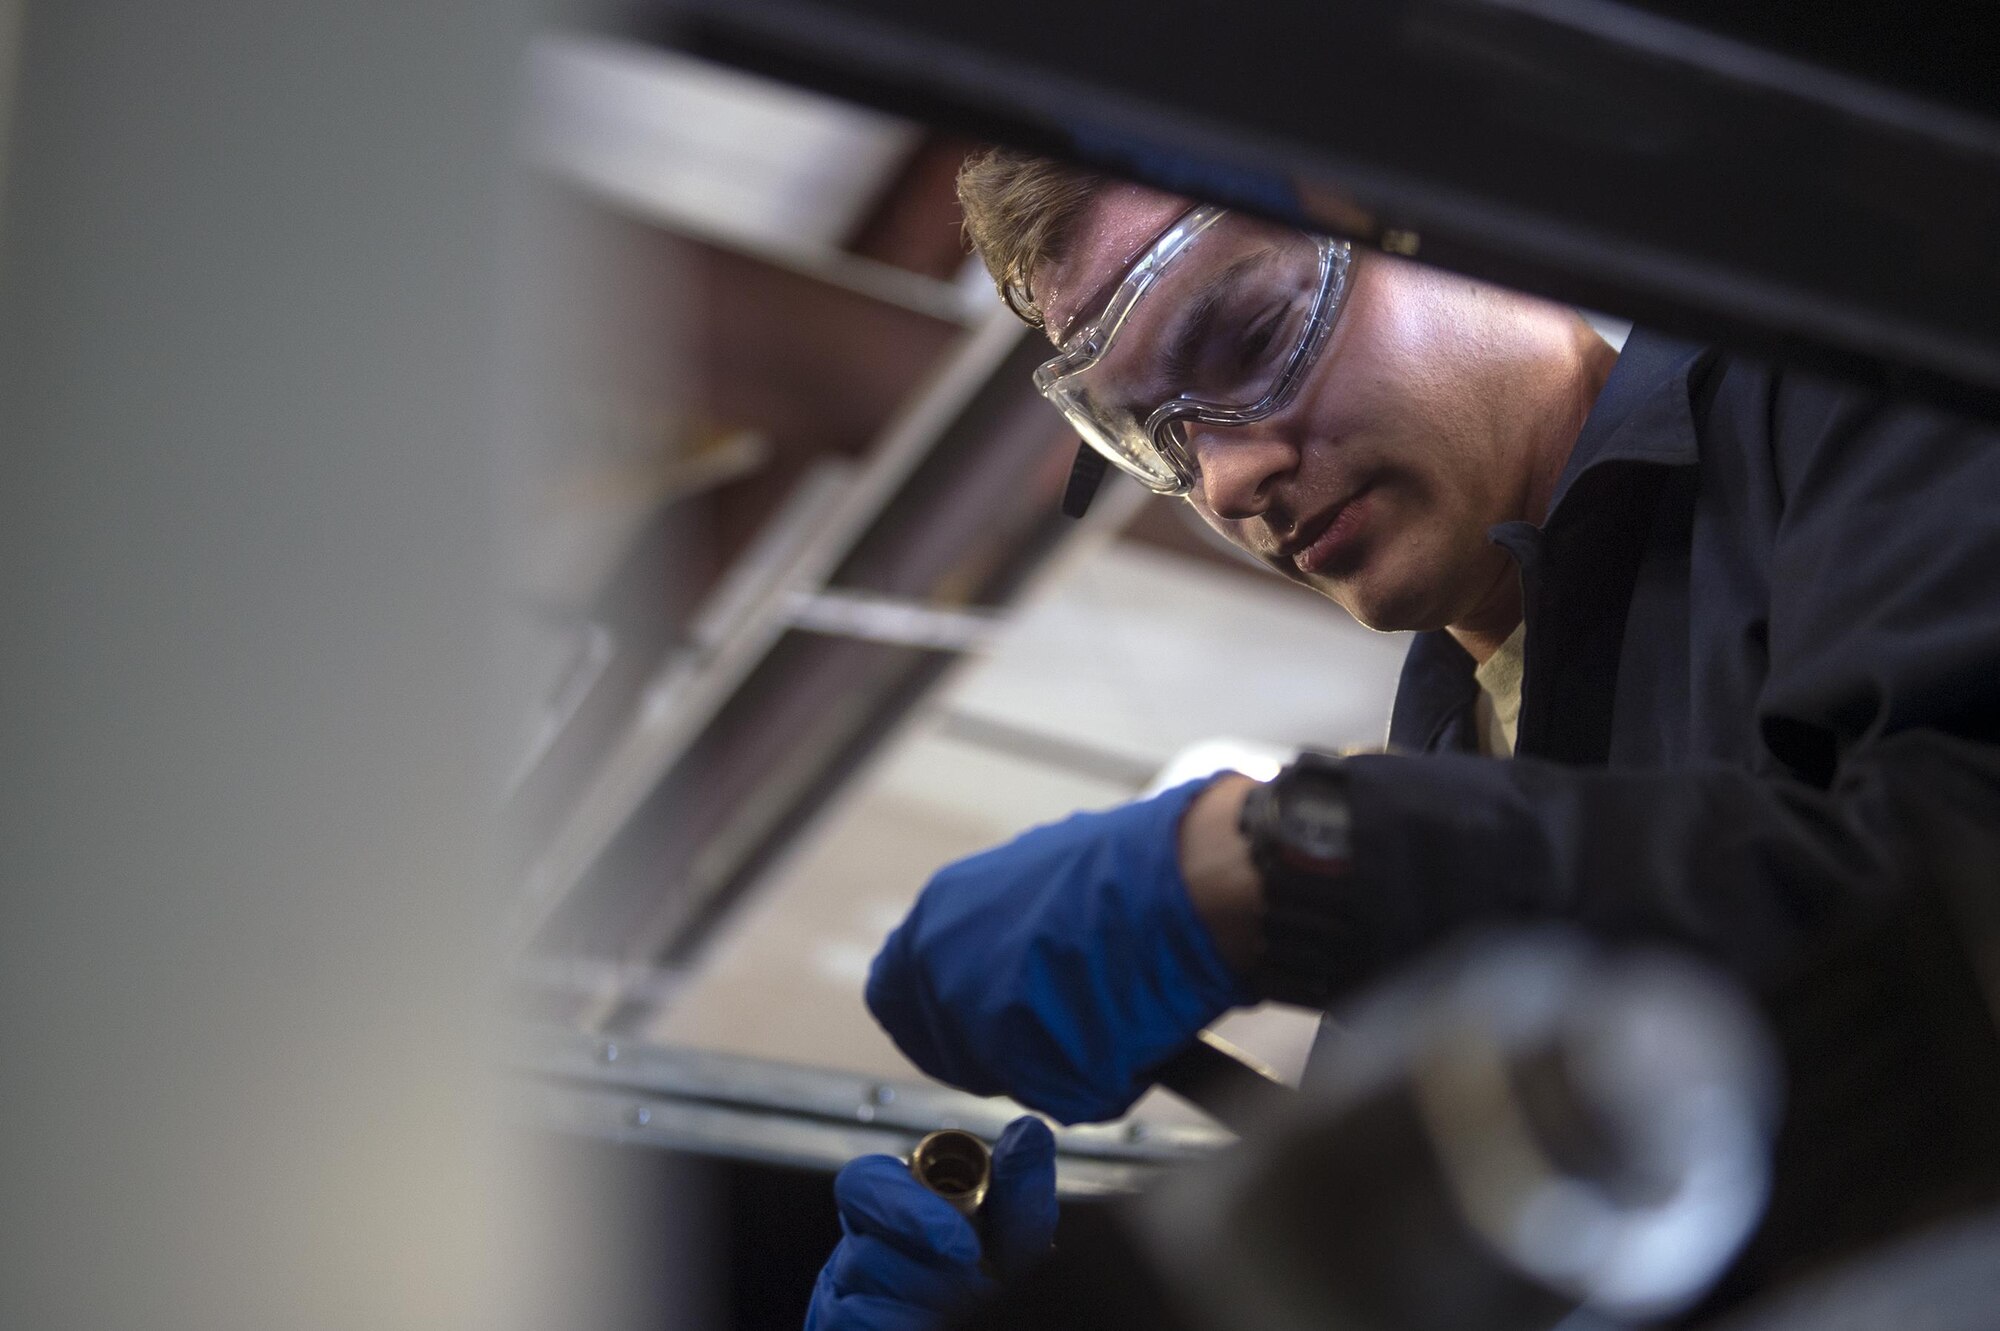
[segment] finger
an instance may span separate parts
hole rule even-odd
[[[993,1147],[992,1176],[984,1209],[987,1250],[998,1273],[1008,1276],[1043,1256],[1053,1241],[1059,1212],[1056,1197],[1055,1141],[1047,1125],[1033,1116],[1022,1116],[1009,1124]]]
[[[829,1331],[836,1323],[840,1292],[833,1279],[829,1264],[821,1268],[814,1284],[804,1323],[803,1331]]]
[[[950,1052],[961,1042],[950,1026],[946,1010],[927,996],[928,983],[914,948],[916,911],[890,934],[871,963],[863,998],[872,1016],[904,1055],[928,1075],[952,1084],[959,1084],[963,1070]]]
[[[970,1223],[949,1204],[916,1180],[903,1162],[887,1155],[873,1155],[855,1158],[836,1175],[833,1191],[845,1233],[876,1237],[915,1258],[975,1267],[980,1254],[979,1240]]]
[[[840,1241],[825,1269],[837,1294],[865,1294],[896,1298],[944,1313],[966,1306],[991,1285],[973,1266],[920,1260],[873,1236],[849,1236]]]

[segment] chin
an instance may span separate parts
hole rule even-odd
[[[1484,527],[1435,521],[1384,522],[1362,554],[1357,566],[1338,575],[1313,578],[1314,587],[1338,602],[1363,626],[1378,632],[1420,632],[1445,629],[1462,617],[1469,587],[1488,582],[1488,565],[1497,559],[1496,573],[1512,565],[1507,556],[1484,540]],[[1477,532],[1476,538],[1466,539],[1466,532]]]
[[[1377,579],[1310,581],[1314,588],[1338,603],[1362,626],[1377,632],[1425,631],[1445,627],[1448,616],[1428,588],[1415,588],[1397,584],[1383,585]]]
[[[1369,610],[1349,607],[1349,612],[1356,621],[1366,628],[1379,633],[1392,633],[1410,631],[1422,631],[1443,626],[1433,622],[1427,617],[1419,617],[1394,609]]]

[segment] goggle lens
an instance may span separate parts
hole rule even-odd
[[[1179,220],[1133,267],[1099,319],[1071,336],[1064,353],[1036,374],[1037,387],[1059,407],[1090,446],[1158,492],[1184,494],[1195,482],[1188,421],[1231,427],[1263,418],[1281,407],[1330,325],[1344,286],[1347,246],[1219,210],[1199,208]]]

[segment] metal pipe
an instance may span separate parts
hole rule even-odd
[[[910,1158],[909,1167],[918,1181],[948,1202],[963,1215],[972,1219],[985,1199],[991,1180],[991,1154],[984,1141],[970,1133],[955,1128],[931,1132],[919,1141]]]
[[[1240,1135],[1255,1131],[1258,1126],[1295,1105],[1299,1098],[1297,1090],[1277,1077],[1272,1069],[1211,1032],[1203,1031],[1186,1047],[1152,1071],[1153,1080]]]

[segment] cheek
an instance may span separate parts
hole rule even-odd
[[[1442,329],[1429,272],[1400,260],[1371,256],[1338,324],[1329,350],[1351,373],[1351,392],[1378,392],[1395,397],[1413,389],[1419,396],[1436,374]]]
[[[1398,259],[1371,255],[1369,266],[1335,334],[1322,417],[1346,421],[1351,432],[1379,440],[1381,462],[1432,475],[1451,465],[1483,414],[1482,391],[1467,387],[1466,359],[1477,349],[1466,344],[1468,332],[1461,314],[1466,284]]]

